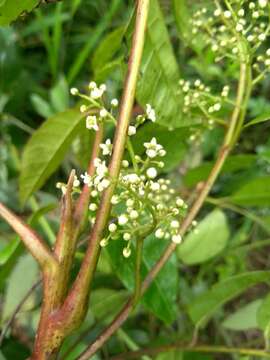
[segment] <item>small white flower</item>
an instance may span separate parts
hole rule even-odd
[[[114,233],[117,229],[117,225],[113,223],[109,224],[108,228],[109,232]]]
[[[266,0],[259,0],[259,5],[261,8],[265,8],[267,5],[268,1]]]
[[[137,211],[136,210],[132,210],[129,215],[132,220],[133,218],[133,220],[138,218],[139,215]]]
[[[266,39],[266,35],[264,33],[260,33],[262,34],[259,34],[258,38],[260,41],[264,41]]]
[[[91,98],[96,99],[97,99],[101,98],[104,92],[105,91],[100,88],[96,87],[97,88],[92,89],[90,93]]]
[[[150,186],[151,190],[154,191],[159,191],[160,189],[160,184],[157,182],[152,182]]]
[[[134,200],[132,199],[127,199],[126,204],[128,207],[132,207],[134,204]]]
[[[221,104],[219,103],[217,103],[213,105],[214,110],[216,111],[220,111],[221,107]]]
[[[80,182],[77,177],[76,175],[74,176],[73,187],[79,187],[80,186]]]
[[[135,173],[130,173],[132,174],[128,174],[123,177],[123,181],[131,184],[136,184],[141,181],[140,180],[139,176]]]
[[[149,143],[144,143],[144,147],[146,148],[146,153],[149,158],[153,158],[157,156],[157,155],[161,155],[163,148],[160,144],[158,144],[156,139],[154,136]]]
[[[83,113],[87,111],[87,106],[85,105],[81,105],[80,108],[80,112]]]
[[[129,126],[128,131],[128,135],[131,136],[135,135],[136,133],[136,127],[134,126]]]
[[[123,251],[123,256],[126,258],[130,257],[131,253],[131,249],[128,247],[126,248],[124,248]]]
[[[94,191],[91,191],[91,196],[95,198],[96,196],[97,198],[98,192],[96,190],[92,190]]]
[[[176,200],[176,204],[178,207],[182,207],[184,204],[184,200],[180,198],[177,198]]]
[[[115,205],[119,203],[120,200],[118,196],[117,195],[113,195],[111,199],[111,204]]]
[[[131,235],[129,233],[125,233],[123,234],[123,238],[125,241],[129,241],[131,239]]]
[[[148,178],[153,179],[157,176],[157,171],[154,167],[150,167],[152,168],[147,169],[146,173]]]
[[[95,203],[91,203],[89,206],[89,210],[92,211],[96,211],[97,209],[97,205]]]
[[[172,238],[172,242],[174,242],[176,244],[180,244],[182,242],[182,238],[180,234],[175,234],[177,235],[173,235]]]
[[[163,238],[165,234],[163,230],[160,228],[158,229],[157,229],[155,233],[155,237],[159,239]]]
[[[96,172],[100,179],[99,180],[105,176],[107,174],[108,170],[107,166],[106,165],[105,161],[101,161],[99,158],[95,158],[94,161],[94,165],[96,169]]]
[[[101,89],[104,93],[105,92],[107,88],[106,84],[101,84],[100,87],[100,91]]]
[[[108,111],[104,108],[103,107],[100,111],[100,117],[102,118],[106,118],[108,114]]]
[[[119,103],[117,99],[115,98],[111,100],[111,104],[113,107],[117,107]]]
[[[127,160],[123,160],[122,162],[122,166],[125,168],[128,168],[129,166],[129,162]]]
[[[103,180],[99,183],[97,188],[99,192],[101,192],[105,189],[109,187],[110,183],[111,182],[107,179],[101,179]]]
[[[89,89],[93,90],[94,89],[98,86],[97,85],[94,81],[91,81],[89,84]]]
[[[100,148],[102,149],[102,153],[104,156],[109,155],[111,155],[112,151],[112,147],[113,145],[111,144],[111,140],[109,139],[108,138],[105,142],[105,144],[100,144]]]
[[[151,106],[150,104],[146,104],[146,112],[147,118],[153,122],[157,121],[156,120],[156,116],[155,111]]]
[[[70,89],[70,91],[71,95],[75,96],[76,95],[79,93],[78,89],[74,87]]]
[[[170,223],[171,228],[176,229],[178,229],[180,225],[178,221],[176,220],[171,221],[171,225]]]
[[[119,216],[118,219],[118,224],[121,225],[125,225],[128,221],[128,217],[124,214],[123,214]]]
[[[89,115],[88,117],[87,115],[86,122],[86,128],[91,130],[98,131],[99,129],[98,125],[97,124],[97,119],[95,115]]]
[[[224,12],[224,17],[227,18],[231,18],[231,12],[227,10],[227,11]]]
[[[90,176],[86,171],[85,173],[81,175],[81,177],[83,181],[83,183],[89,186],[89,188],[92,184],[92,180]]]
[[[106,238],[102,239],[100,242],[100,246],[102,247],[106,247],[108,244],[108,242]]]

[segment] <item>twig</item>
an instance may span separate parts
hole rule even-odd
[[[182,223],[178,233],[183,236],[184,236],[190,225],[197,215],[217,178],[234,144],[234,133],[238,124],[238,118],[240,122],[245,113],[241,107],[242,102],[245,96],[245,89],[247,78],[247,66],[245,56],[241,54],[240,74],[239,83],[237,92],[236,105],[232,114],[227,132],[226,132],[225,137],[215,164],[209,176],[202,189],[190,210],[187,216]],[[131,298],[111,323],[100,335],[76,360],[88,360],[108,339],[126,320],[133,306],[133,298]],[[165,250],[161,257],[148,274],[142,284],[141,295],[143,295],[175,250],[178,245],[171,243]]]
[[[155,355],[161,353],[168,352],[176,350],[188,352],[201,353],[216,353],[231,354],[235,354],[255,356],[263,358],[270,358],[270,353],[263,350],[243,348],[230,348],[223,346],[216,346],[204,345],[196,346],[192,347],[181,344],[175,344],[167,345],[158,347],[129,352],[123,353],[125,354],[115,356],[110,359],[113,360],[120,360],[133,359],[137,359],[143,355]]]
[[[2,343],[9,328],[11,326],[22,307],[29,297],[34,291],[41,283],[41,279],[40,279],[35,283],[33,285],[27,292],[23,298],[16,307],[11,315],[9,319],[3,328],[0,335],[0,348],[2,344]]]

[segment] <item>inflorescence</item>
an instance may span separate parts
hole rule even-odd
[[[112,208],[108,226],[100,243],[101,248],[107,246],[111,240],[122,238],[126,243],[123,249],[123,256],[128,258],[132,250],[132,241],[144,238],[153,233],[157,239],[169,239],[179,245],[182,240],[179,230],[181,217],[185,215],[187,206],[183,199],[177,196],[170,180],[162,178],[159,173],[164,166],[162,159],[166,154],[165,150],[155,137],[144,143],[144,155],[135,155],[130,138],[136,134],[138,128],[147,120],[156,122],[156,114],[151,105],[147,103],[145,113],[137,116],[133,124],[128,127],[127,148],[130,159],[122,161],[119,178],[115,180],[110,178],[108,167],[108,161],[113,151],[113,145],[110,139],[106,139],[104,143],[100,144],[100,156],[94,160],[95,173],[92,177],[86,172],[81,175],[81,182],[91,189],[91,202],[89,206],[89,218],[92,226],[94,225],[101,198],[103,191],[109,187],[112,182],[116,180],[116,189],[111,201]],[[86,117],[86,129],[98,131],[101,124],[111,123],[115,125],[116,121],[114,113],[118,105],[118,99],[113,99],[110,103],[110,109],[105,108],[104,95],[106,91],[106,85],[97,86],[93,81],[89,85],[89,95],[81,94],[77,88],[71,88],[71,94],[78,96],[86,102],[79,109]],[[80,191],[80,181],[76,176],[73,184],[75,193]],[[66,185],[58,182],[57,186],[65,193]]]

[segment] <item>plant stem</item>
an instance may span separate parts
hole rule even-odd
[[[242,112],[242,103],[244,99],[247,80],[247,63],[244,49],[240,57],[240,74],[235,107],[233,111],[225,137],[215,164],[208,178],[191,208],[187,216],[182,223],[179,230],[179,234],[183,236],[197,215],[209,193],[221,170],[234,144],[234,139],[235,131],[239,121],[243,122],[241,117],[246,111]],[[88,360],[101,347],[126,320],[133,306],[133,296],[123,308],[107,328],[100,335],[76,360]],[[171,243],[165,250],[161,257],[148,274],[142,284],[141,291],[141,295],[143,295],[151,284],[160,271],[176,249],[177,244]]]
[[[138,351],[128,352],[122,355],[115,356],[110,360],[120,360],[133,359],[137,359],[141,356],[146,354],[149,355],[156,355],[160,353],[168,352],[176,350],[185,352],[202,353],[213,353],[230,354],[234,354],[256,356],[262,358],[270,359],[270,353],[266,351],[262,350],[255,349],[241,348],[230,348],[223,346],[211,346],[206,345],[196,346],[192,347],[181,344],[175,344],[167,345],[154,348],[150,348]]]

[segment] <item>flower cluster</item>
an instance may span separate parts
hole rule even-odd
[[[160,178],[159,173],[164,166],[162,159],[166,154],[165,150],[155,137],[144,143],[144,154],[135,156],[130,137],[136,134],[139,127],[147,120],[156,122],[156,112],[150,104],[146,104],[145,113],[137,116],[128,128],[127,149],[130,154],[130,160],[122,160],[120,174],[117,180],[110,178],[108,167],[108,159],[113,151],[113,145],[110,139],[106,139],[100,146],[100,156],[94,160],[95,173],[91,177],[87,172],[81,175],[82,183],[91,189],[91,202],[89,206],[89,220],[94,226],[103,190],[109,187],[112,182],[116,181],[115,192],[111,200],[112,208],[108,226],[100,243],[101,248],[107,246],[111,240],[122,238],[126,243],[123,249],[123,257],[129,257],[132,250],[132,242],[152,234],[158,239],[169,239],[178,245],[183,240],[179,234],[180,220],[185,213],[187,206],[181,198],[177,197],[169,179]],[[75,88],[71,88],[71,93],[83,99],[86,103],[81,106],[80,110],[86,117],[86,128],[97,132],[101,123],[110,122],[116,124],[114,110],[118,105],[118,99],[113,99],[110,103],[110,108],[106,107],[104,96],[106,92],[106,86],[90,82],[87,95],[81,93]],[[76,176],[74,187],[78,191],[79,181]],[[65,193],[65,183],[58,185]]]

